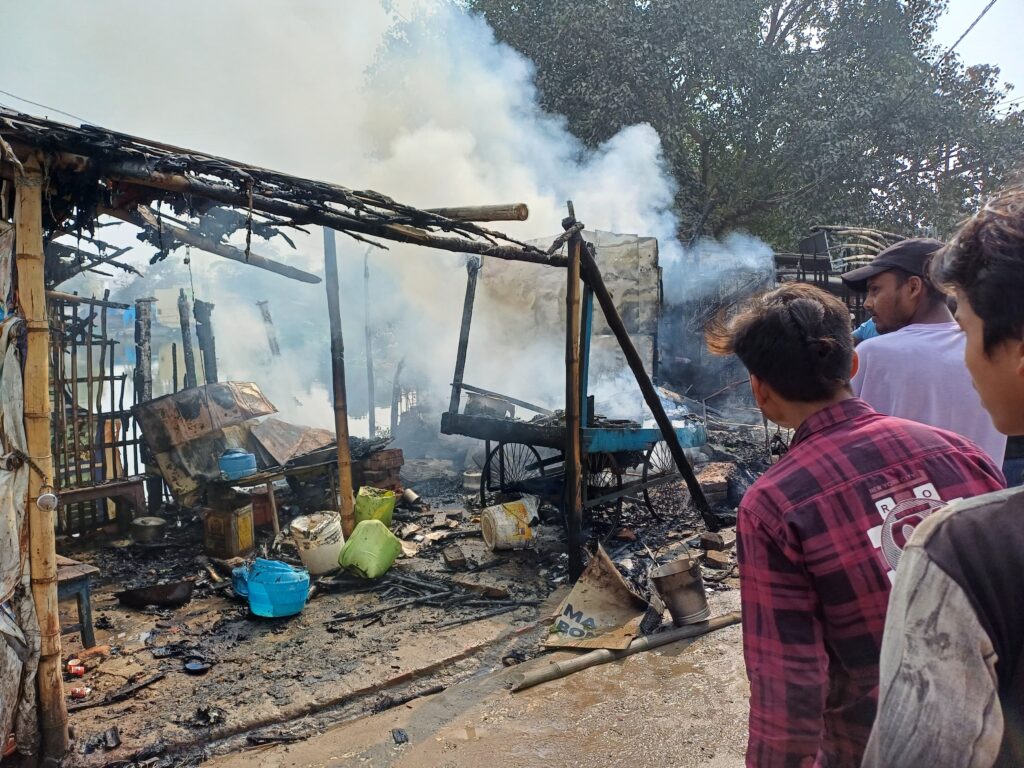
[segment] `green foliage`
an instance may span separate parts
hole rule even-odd
[[[814,224],[852,224],[909,232],[931,227],[941,236],[1024,163],[1024,111],[1000,108],[1011,87],[1000,83],[998,69],[986,66],[966,68],[953,55],[935,67],[943,53],[931,42],[936,20],[944,6],[941,0],[779,0],[759,3],[735,0],[463,0],[470,9],[483,14],[501,39],[532,60],[544,109],[566,115],[572,132],[593,147],[628,125],[647,121],[657,130],[678,185],[677,206],[683,238],[745,228],[786,250]]]

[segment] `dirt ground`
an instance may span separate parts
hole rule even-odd
[[[331,766],[394,766],[398,768],[476,768],[496,764],[512,768],[573,766],[579,768],[642,765],[654,768],[732,768],[744,765],[748,689],[742,661],[741,630],[738,624],[694,641],[684,641],[594,668],[514,694],[507,687],[525,671],[569,654],[548,655],[509,669],[471,678],[437,695],[336,727],[299,743],[267,746],[214,759],[207,764],[216,768],[247,768],[257,762],[264,768],[317,768]],[[734,590],[710,596],[714,614],[738,609],[739,593]],[[403,729],[409,742],[396,745],[393,730]]]

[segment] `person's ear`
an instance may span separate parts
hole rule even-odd
[[[1016,372],[1019,377],[1024,378],[1024,340],[1020,340],[1013,345],[1012,350],[1017,357],[1018,361],[1017,365]]]
[[[763,410],[766,404],[771,401],[772,393],[771,388],[756,376],[751,373],[750,378],[751,387],[755,401],[758,407]]]
[[[859,370],[859,356],[855,349],[853,352],[851,364],[851,370],[849,375],[851,380],[855,377]]]
[[[907,280],[909,296],[913,299],[919,298],[923,293],[925,289],[924,280],[920,276],[912,275]]]

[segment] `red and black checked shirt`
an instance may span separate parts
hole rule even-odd
[[[1001,472],[980,448],[958,435],[877,413],[861,399],[851,398],[817,412],[798,428],[788,453],[747,491],[738,511],[738,539],[745,661],[751,688],[747,765],[759,768],[859,767],[875,714],[877,701],[880,647],[892,577],[892,544],[901,545],[919,518],[904,511],[931,497],[945,501],[977,495],[1004,487]]]

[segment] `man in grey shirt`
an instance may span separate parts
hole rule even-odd
[[[890,600],[882,647],[878,712],[862,766],[869,768],[1024,766],[1024,526],[1024,489],[1014,488],[952,503],[919,524],[901,555]],[[958,300],[957,319],[966,336],[965,361],[982,402],[1000,432],[1010,435],[1024,435],[1024,188],[1003,193],[972,218],[936,258],[933,266],[938,280],[953,287]]]

